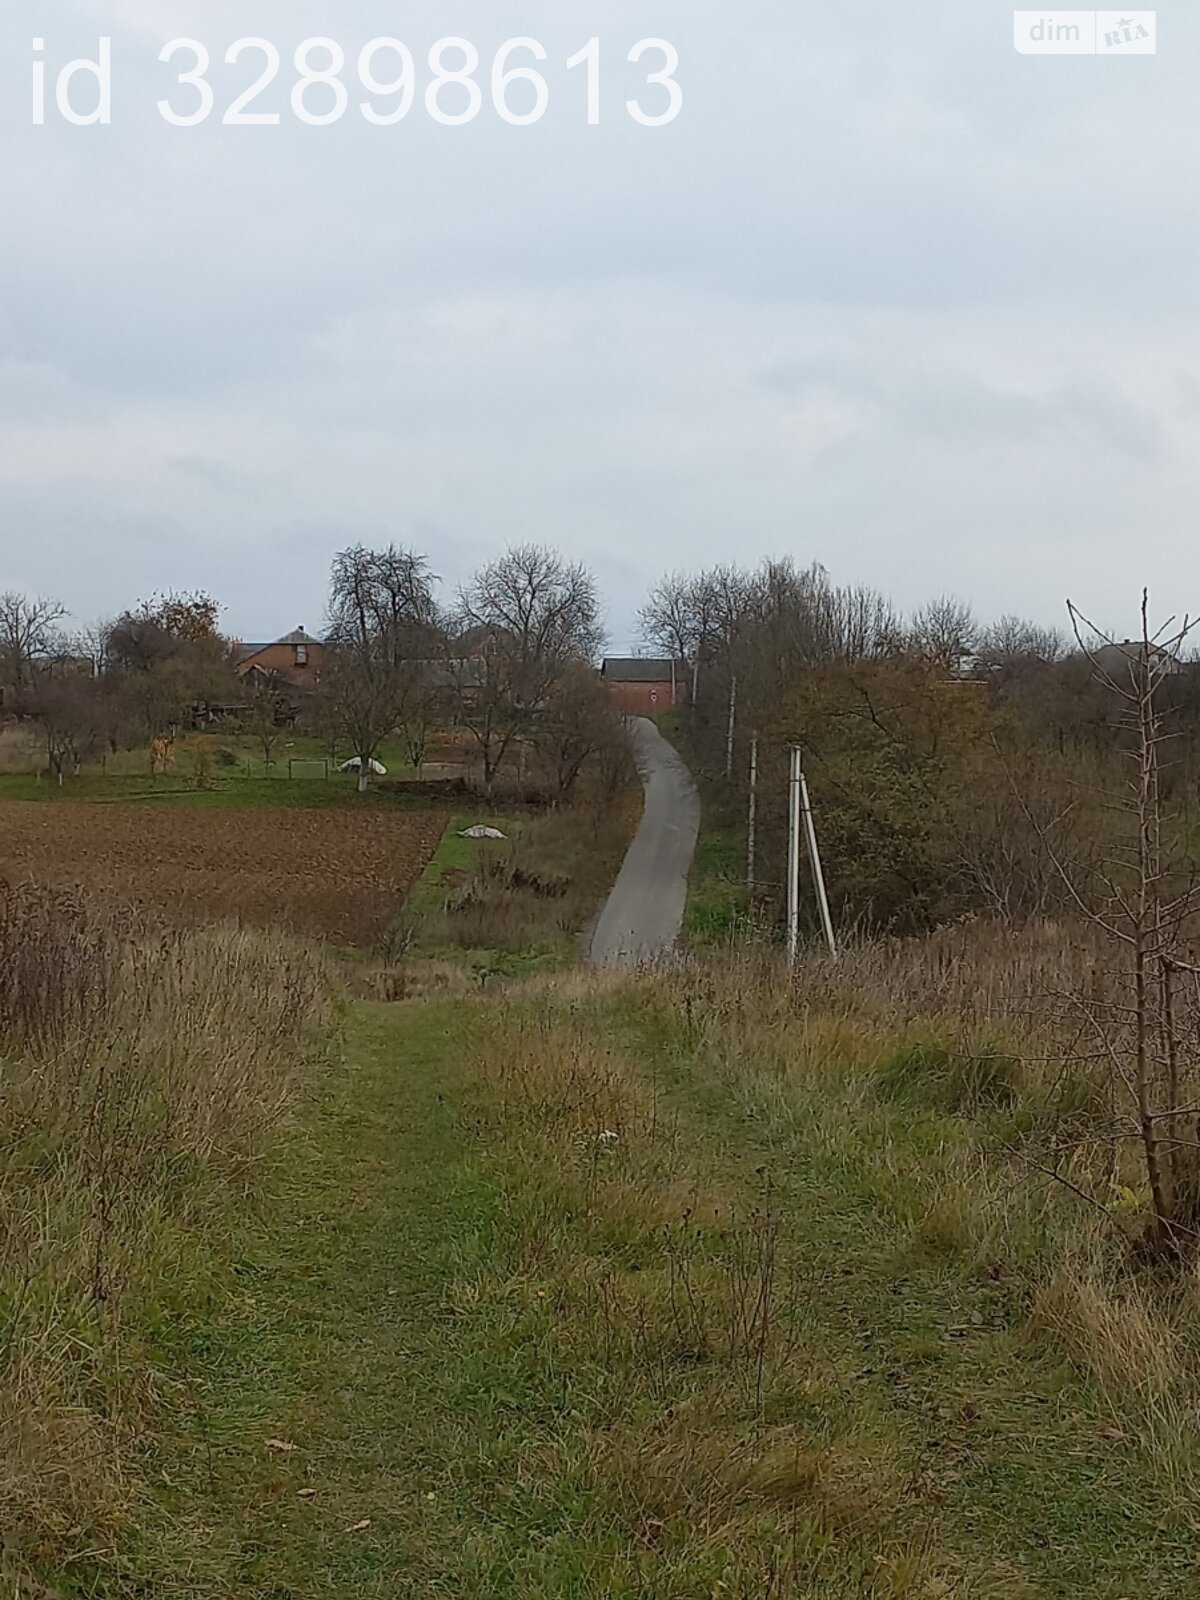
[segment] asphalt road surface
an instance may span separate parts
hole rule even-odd
[[[688,877],[699,829],[700,801],[692,779],[679,755],[648,719],[639,718],[630,723],[635,753],[645,792],[644,816],[604,909],[593,930],[588,950],[590,964],[603,967],[634,967],[666,957],[675,945],[682,925]]]

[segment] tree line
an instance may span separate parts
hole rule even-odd
[[[785,895],[788,749],[799,744],[816,811],[831,895],[842,928],[913,932],[981,913],[1013,921],[1074,909],[1076,889],[1101,889],[1123,842],[1114,801],[1126,793],[1133,750],[1124,696],[1138,649],[1108,640],[1085,622],[1057,631],[1011,615],[986,625],[958,598],[938,597],[907,616],[871,587],[838,587],[823,569],[782,560],[750,570],[731,565],[666,577],[654,587],[640,615],[645,643],[688,664],[692,703],[686,719],[690,753],[705,779],[709,806],[736,840],[746,827],[751,740],[759,749],[756,868],[751,893],[756,908],[777,924]],[[1200,791],[1200,669],[1180,650],[1165,661],[1155,694],[1169,733],[1161,783],[1168,828],[1186,838]]]
[[[330,754],[346,753],[357,762],[363,788],[384,743],[399,736],[413,765],[421,769],[433,731],[453,724],[475,754],[488,794],[506,765],[532,760],[556,799],[570,798],[587,763],[593,763],[610,786],[623,781],[629,761],[622,726],[593,668],[604,638],[595,579],[583,566],[537,544],[516,545],[479,569],[447,603],[439,600],[439,581],[424,555],[394,544],[376,550],[359,544],[337,553],[332,562],[326,617],[327,662],[312,693],[297,694],[286,681],[261,671],[239,678],[237,642],[222,634],[219,603],[203,592],[155,596],[92,628],[72,631],[60,603],[11,592],[0,597],[0,710],[35,723],[44,733],[48,767],[60,778],[103,753],[144,746],[216,709],[258,740],[268,764],[289,722],[321,738]]]

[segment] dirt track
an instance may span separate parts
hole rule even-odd
[[[155,911],[174,922],[191,923],[231,918],[254,926],[289,929],[348,943],[368,943],[388,925],[437,845],[449,816],[436,811],[394,812],[380,807],[336,809],[221,809],[164,804],[13,801],[0,805],[0,877],[85,887]]]

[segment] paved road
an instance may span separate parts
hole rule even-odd
[[[637,718],[631,724],[636,759],[645,791],[645,812],[614,887],[591,936],[587,957],[593,966],[631,967],[663,957],[674,947],[682,924],[688,877],[699,829],[701,803],[690,775],[681,758],[649,719]]]

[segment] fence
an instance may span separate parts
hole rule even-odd
[[[330,763],[329,759],[307,758],[288,758],[288,779],[315,779],[328,780],[330,776]]]

